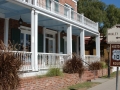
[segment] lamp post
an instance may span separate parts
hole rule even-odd
[[[108,78],[110,78],[110,62],[109,57],[110,47],[108,45],[107,49],[108,55]]]

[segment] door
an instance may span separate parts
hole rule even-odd
[[[31,51],[31,35],[30,34],[22,33],[20,35],[20,43],[21,47],[20,50],[23,51]]]
[[[52,38],[46,38],[46,53],[55,53],[55,47],[54,49],[55,45],[54,47],[55,42],[53,41],[56,41]]]

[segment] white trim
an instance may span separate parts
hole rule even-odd
[[[31,31],[27,31],[27,30],[20,29],[21,31],[21,33],[26,34],[27,34],[31,35]]]
[[[57,31],[49,30],[51,29],[46,29],[45,32],[47,34],[52,34],[53,35],[57,34]]]
[[[19,29],[31,31],[31,28],[30,27],[22,26],[21,26],[17,28],[19,28]]]

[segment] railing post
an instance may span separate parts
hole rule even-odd
[[[84,13],[80,14],[82,15],[82,24],[84,24]]]
[[[69,16],[70,21],[71,19],[71,8],[69,8],[69,15],[68,13]]]

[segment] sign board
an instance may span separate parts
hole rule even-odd
[[[107,43],[110,44],[120,44],[120,25],[116,25],[112,28],[107,30]]]
[[[118,66],[116,67],[120,66],[120,44],[111,44],[111,57],[110,66]]]

